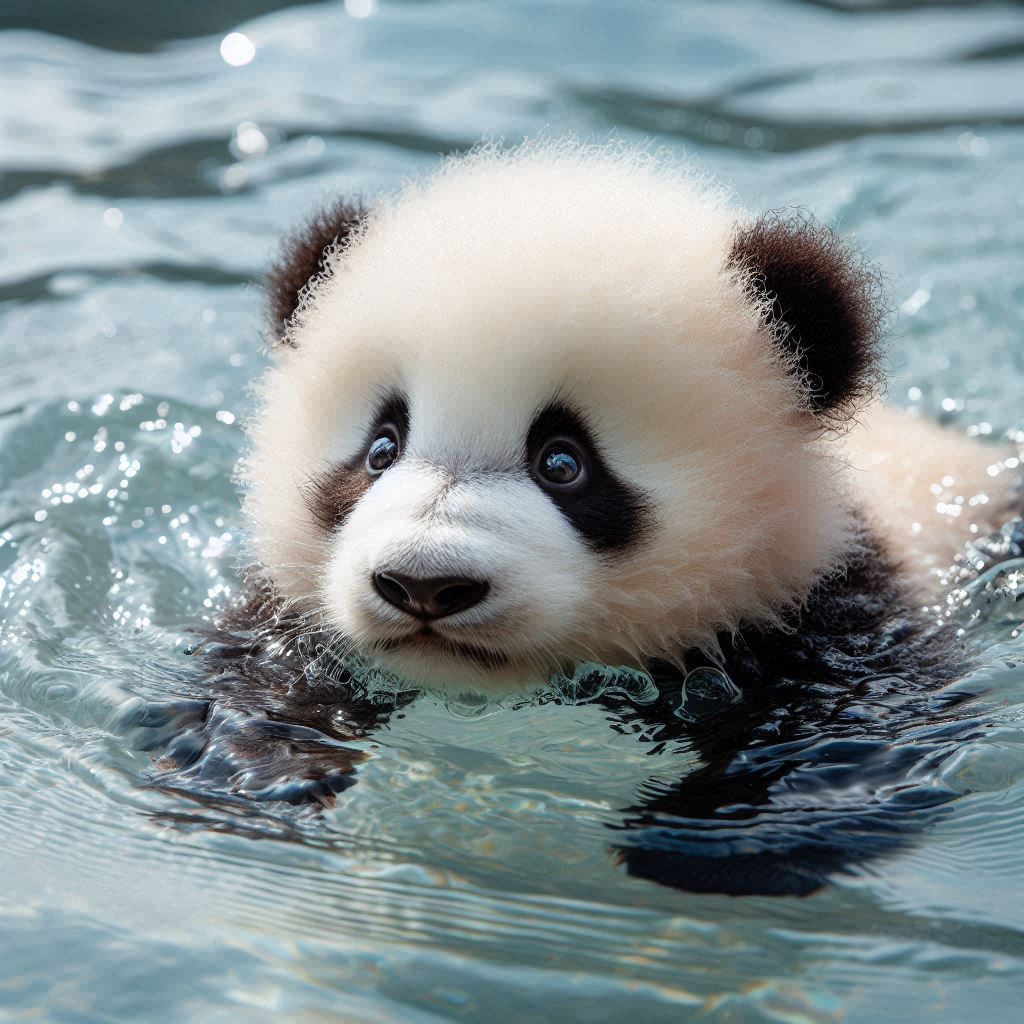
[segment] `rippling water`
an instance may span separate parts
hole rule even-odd
[[[272,0],[217,0],[159,4],[9,0],[0,9],[0,949],[0,1017],[69,1020],[566,1020],[850,1021],[991,1019],[1016,1013],[1024,983],[1024,642],[1015,635],[1024,615],[1010,598],[966,626],[988,653],[967,687],[984,695],[989,726],[940,765],[938,779],[964,795],[917,845],[803,900],[683,895],[626,876],[607,855],[608,825],[651,775],[683,771],[688,756],[609,729],[599,708],[538,706],[467,722],[425,699],[362,750],[360,785],[320,817],[262,806],[203,804],[151,787],[153,767],[138,725],[149,702],[185,700],[190,691],[189,631],[237,587],[237,495],[231,481],[249,379],[263,366],[254,280],[266,263],[278,232],[327,193],[382,190],[481,138],[542,133],[657,140],[731,181],[751,208],[803,203],[848,233],[891,271],[901,317],[892,359],[894,400],[984,432],[1022,426],[1024,13],[1012,4],[819,3],[401,2],[366,0],[294,6]]]

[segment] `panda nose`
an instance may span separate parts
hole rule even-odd
[[[489,589],[488,583],[464,577],[451,576],[435,577],[416,577],[389,570],[375,573],[372,580],[378,594],[391,605],[416,618],[430,620],[441,618],[468,609],[483,600]]]

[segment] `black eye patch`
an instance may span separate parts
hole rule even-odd
[[[380,436],[383,428],[396,435],[399,449],[408,435],[410,419],[408,399],[400,392],[390,391],[383,396],[378,405],[363,443],[358,452],[344,462],[338,463],[315,475],[310,481],[305,491],[305,501],[314,520],[326,533],[334,532],[341,527],[358,501],[374,482],[374,477],[367,472],[367,457],[369,449]]]
[[[613,473],[602,456],[592,431],[581,414],[566,403],[552,403],[541,410],[534,419],[527,434],[525,455],[527,468],[539,486],[595,551],[606,552],[622,550],[639,542],[653,524],[653,514],[649,500],[642,492]],[[566,442],[572,446],[571,456],[582,461],[578,474],[570,481],[571,486],[559,486],[557,478],[551,471],[567,446]]]

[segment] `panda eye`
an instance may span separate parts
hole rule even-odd
[[[381,429],[379,435],[371,444],[367,455],[365,464],[368,474],[372,476],[378,476],[391,466],[398,458],[400,454],[400,448],[397,433],[394,427],[389,425]]]
[[[582,482],[584,475],[584,463],[577,449],[566,441],[559,440],[548,444],[542,451],[535,466],[535,472],[545,484],[560,488],[567,487]]]

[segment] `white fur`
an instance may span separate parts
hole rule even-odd
[[[876,404],[862,413],[854,430],[844,439],[852,469],[854,490],[876,533],[884,540],[890,554],[904,569],[909,590],[923,601],[932,602],[964,540],[1002,526],[1017,473],[1017,453],[1006,446],[983,448],[976,441],[916,415]]]
[[[719,191],[641,152],[616,148],[527,146],[511,152],[477,151],[378,207],[359,236],[308,295],[292,326],[296,349],[285,349],[262,383],[247,467],[247,508],[258,558],[280,593],[299,607],[321,609],[330,623],[360,648],[412,631],[408,622],[374,593],[369,576],[384,565],[488,578],[492,590],[484,604],[437,622],[438,633],[507,655],[510,668],[497,673],[449,656],[391,655],[382,660],[408,677],[437,686],[490,691],[536,683],[565,661],[586,657],[621,664],[713,644],[716,632],[769,621],[803,600],[816,580],[839,565],[849,542],[847,453],[821,432],[740,280],[725,264],[738,219]],[[519,466],[527,429],[536,411],[557,396],[583,410],[613,471],[652,497],[657,525],[644,543],[621,554],[595,555]],[[412,428],[401,461],[373,484],[337,535],[326,538],[311,518],[301,492],[316,471],[359,452],[379,393],[397,386],[410,397]]]

